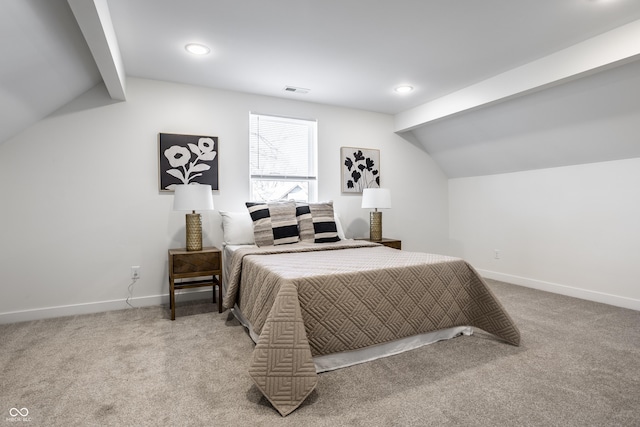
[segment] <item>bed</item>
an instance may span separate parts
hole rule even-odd
[[[472,267],[462,259],[440,255],[401,251],[373,243],[340,238],[321,243],[307,240],[281,245],[224,245],[225,289],[224,308],[232,308],[235,316],[248,328],[256,344],[251,357],[249,374],[259,389],[281,415],[285,416],[295,410],[316,387],[319,372],[351,365],[420,346],[430,342],[470,333],[470,327],[477,327],[512,345],[519,345],[520,334],[515,324],[483,280]]]

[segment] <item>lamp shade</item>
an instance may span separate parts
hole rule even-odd
[[[391,198],[389,189],[379,188],[364,188],[363,191],[362,203],[361,208],[374,208],[376,209],[381,208],[385,209],[391,208]]]
[[[173,210],[192,211],[214,210],[212,194],[212,189],[210,185],[192,184],[187,185],[176,185],[175,188]]]

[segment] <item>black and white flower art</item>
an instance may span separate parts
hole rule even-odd
[[[160,133],[159,140],[160,180],[160,191],[173,191],[175,185],[197,183],[211,185],[213,190],[218,190],[218,137],[208,136],[185,135]]]
[[[379,150],[373,149],[346,147],[341,147],[342,187],[342,192],[347,192],[362,193],[363,189],[368,188],[380,188],[380,154]]]

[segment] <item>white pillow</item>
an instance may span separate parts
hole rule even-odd
[[[218,211],[222,217],[223,235],[223,244],[228,245],[255,244],[253,226],[253,222],[250,215],[247,211],[239,212],[234,212]]]
[[[341,240],[346,240],[346,239],[338,214],[334,212],[334,218],[336,225],[338,236]]]

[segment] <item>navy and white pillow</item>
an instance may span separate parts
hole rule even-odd
[[[254,235],[256,246],[268,246],[295,243],[299,241],[298,226],[296,215],[296,206],[294,201],[288,202],[247,202],[246,205],[253,222]]]
[[[318,243],[336,242],[340,241],[334,216],[333,201],[319,203],[300,203],[296,205],[296,214],[298,222],[299,233],[301,241],[308,241]]]

